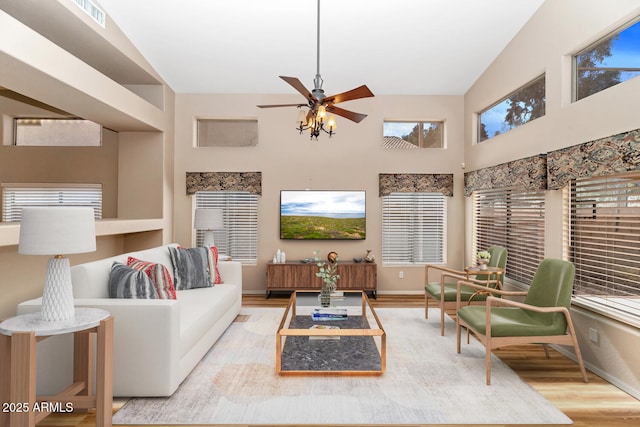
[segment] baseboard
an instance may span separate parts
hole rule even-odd
[[[616,377],[610,374],[585,360],[583,360],[586,369],[594,373],[605,380],[636,399],[640,400],[640,391]],[[554,349],[563,355],[577,363],[577,359],[574,352],[567,347],[559,345],[549,345]]]
[[[382,290],[378,290],[377,293],[379,295],[424,295],[424,291],[422,290],[402,290],[398,291]]]

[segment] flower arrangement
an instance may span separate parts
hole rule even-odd
[[[323,282],[323,289],[325,286],[330,293],[335,292],[337,285],[337,281],[340,277],[337,273],[337,263],[326,263],[322,262],[317,264],[320,270],[316,274],[316,276],[321,278]]]
[[[328,257],[329,263],[320,261],[317,255],[320,250],[316,250],[314,253],[314,259],[317,263],[319,270],[316,274],[316,276],[322,278],[321,299],[321,303],[328,305],[331,293],[335,292],[337,286],[337,282],[340,277],[337,273],[337,266],[339,258],[335,252],[329,252]],[[322,301],[323,295],[326,299],[326,301]]]
[[[477,253],[477,255],[478,261],[480,265],[479,267],[482,271],[483,270],[487,269],[487,264],[488,264],[491,257],[491,254],[487,251],[481,251]]]

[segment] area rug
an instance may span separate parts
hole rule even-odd
[[[436,309],[430,310],[430,319],[424,319],[424,309],[382,308],[376,310],[387,334],[387,371],[380,377],[323,376],[319,377],[280,377],[275,372],[275,331],[283,313],[280,308],[242,308],[241,315],[228,329],[172,396],[167,398],[135,398],[128,400],[113,418],[113,424],[322,424],[326,425],[351,424],[572,424],[571,420],[531,387],[495,356],[492,361],[492,386],[485,385],[485,348],[472,339],[470,344],[464,343],[462,354],[455,354],[455,323],[447,317],[446,336],[440,336],[439,315]]]

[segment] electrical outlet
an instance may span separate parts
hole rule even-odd
[[[595,328],[589,328],[589,340],[595,343],[598,343],[599,341],[599,333],[597,329]]]
[[[404,273],[405,272],[401,271],[399,273],[399,278],[402,279],[404,278]]]

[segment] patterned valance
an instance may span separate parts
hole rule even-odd
[[[393,192],[439,192],[446,196],[453,196],[453,174],[379,174],[379,194],[381,197],[389,194]]]
[[[246,191],[253,194],[261,195],[262,191],[261,184],[261,172],[186,172],[186,189],[187,195],[192,195],[199,191]]]
[[[546,155],[542,154],[505,163],[465,173],[464,176],[465,196],[470,196],[473,191],[479,190],[503,188],[515,187],[527,190],[537,190],[546,189],[547,183],[547,164]]]
[[[640,129],[565,148],[548,153],[548,173],[549,189],[558,189],[564,187],[573,179],[594,176],[602,176],[631,171],[640,170]]]

